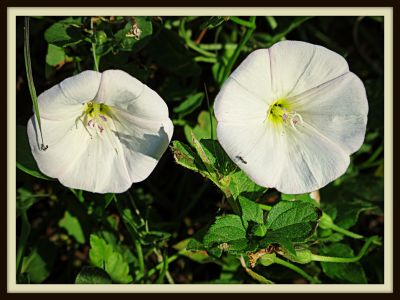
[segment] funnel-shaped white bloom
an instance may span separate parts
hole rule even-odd
[[[42,93],[38,98],[43,136],[49,149],[42,151],[38,139],[36,122],[34,115],[28,122],[28,134],[32,152],[40,170],[47,175],[58,179],[64,186],[100,193],[118,193],[126,191],[132,183],[144,180],[152,172],[168,145],[173,133],[173,125],[169,118],[167,105],[157,93],[125,72],[118,70],[109,70],[104,72],[86,71],[66,79],[59,84]]]
[[[292,194],[311,192],[324,186],[344,173],[349,165],[349,155],[359,149],[363,142],[366,128],[368,105],[365,89],[360,79],[349,71],[348,65],[343,57],[323,47],[303,42],[293,41],[282,41],[267,49],[256,50],[248,56],[226,81],[217,97],[214,105],[216,117],[218,122],[217,131],[219,142],[233,161],[248,174],[250,178],[260,185],[275,188],[282,192]]]

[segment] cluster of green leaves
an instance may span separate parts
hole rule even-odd
[[[351,236],[352,232],[347,232],[333,223],[332,219],[326,213],[322,227],[325,231],[315,232],[322,214],[317,202],[308,195],[282,195],[281,200],[271,207],[259,202],[266,190],[252,182],[230,159],[217,141],[208,139],[197,140],[193,133],[192,138],[192,147],[181,142],[174,140],[172,148],[176,162],[185,167],[200,174],[213,182],[223,193],[235,213],[217,216],[213,223],[188,242],[185,249],[207,257],[220,258],[223,253],[239,258],[246,257],[254,267],[258,259],[273,254],[274,261],[262,264],[268,266],[272,263],[283,263],[274,253],[278,253],[293,262],[303,264],[312,262],[312,253],[316,243],[331,241],[336,242],[342,240],[346,234]],[[340,263],[322,262],[322,270],[328,277],[354,283],[367,283],[366,278],[360,263]],[[335,243],[321,246],[320,253],[339,257],[353,257],[353,250],[346,244]],[[355,223],[359,212],[348,208],[347,216],[341,217],[349,223]],[[265,278],[251,271],[252,277],[259,281],[264,282]],[[286,266],[295,270],[298,268],[285,261]],[[357,239],[363,237],[354,235]],[[312,279],[313,283],[320,281]],[[334,234],[333,230],[340,232]]]
[[[168,152],[153,173],[145,182],[137,184],[125,195],[99,195],[68,189],[40,172],[32,156],[26,134],[26,121],[32,114],[27,85],[23,83],[17,93],[17,207],[18,229],[17,252],[17,279],[19,283],[161,283],[165,282],[198,283],[291,283],[303,280],[313,283],[383,283],[383,248],[379,246],[379,239],[369,239],[374,235],[382,236],[383,196],[383,64],[382,19],[369,17],[342,17],[339,23],[335,17],[196,17],[140,17],[73,17],[63,18],[37,17],[31,19],[31,49],[32,71],[37,91],[43,91],[63,79],[87,69],[121,69],[142,81],[158,92],[167,103],[175,126],[174,140],[171,146],[173,157]],[[320,204],[308,195],[287,195],[258,186],[232,162],[217,141],[216,122],[212,109],[212,102],[224,81],[238,63],[254,49],[269,47],[282,39],[296,39],[323,45],[345,56],[353,71],[361,77],[366,86],[370,108],[368,128],[364,145],[354,156],[346,174],[320,191]],[[17,70],[24,75],[23,56],[17,55]],[[348,262],[318,261],[322,256],[341,259]],[[17,47],[22,45],[22,33],[17,40]],[[21,18],[18,23],[21,32],[23,25]]]

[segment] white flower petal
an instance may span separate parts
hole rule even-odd
[[[256,120],[263,122],[266,117],[268,107],[267,103],[262,101],[243,87],[233,78],[228,78],[221,89],[215,100],[214,107],[215,114],[219,122],[240,122],[244,123]]]
[[[106,70],[102,75],[102,79],[99,92],[95,101],[122,109],[142,118],[163,120],[168,118],[168,108],[164,101],[157,93],[141,82],[124,71],[118,70]]]
[[[316,130],[335,143],[341,146],[343,150],[350,154],[359,149],[363,142],[365,134],[367,119],[368,107],[368,103],[364,86],[360,79],[353,73],[349,72],[337,78],[303,93],[295,97],[292,102],[293,108],[302,115],[303,121],[317,129]]]
[[[291,194],[306,193],[321,188],[343,174],[351,161],[349,155],[360,147],[364,138],[367,119],[368,107],[364,86],[357,76],[350,72],[346,61],[339,55],[322,47],[302,42],[287,41],[276,44],[268,50],[270,65],[263,77],[271,82],[258,87],[261,80],[250,71],[249,62],[244,63],[244,67],[239,66],[226,82],[217,97],[214,106],[218,123],[217,132],[219,142],[233,161],[253,180],[260,185],[275,188],[282,192]],[[260,95],[253,91],[261,91],[266,95],[265,87],[271,88],[272,98],[266,101],[269,105],[280,99],[276,107],[263,107],[260,100]],[[257,66],[268,65],[262,55],[254,55],[250,61],[255,74],[263,74]],[[273,118],[267,117],[267,111],[273,114]],[[239,84],[247,82],[246,86]]]
[[[217,127],[217,133],[218,139],[220,143],[231,159],[241,167],[245,167],[243,161],[247,161],[250,157],[249,157],[253,150],[259,145],[260,141],[263,136],[267,134],[267,129],[265,125],[261,123],[255,122],[243,124],[242,123],[224,122],[218,122]],[[266,148],[266,153],[268,150]]]
[[[338,145],[321,135],[313,128],[305,124],[298,127],[296,131],[292,130],[287,136],[286,158],[280,174],[277,174],[278,180],[276,180],[274,187],[283,193],[292,194],[300,194],[313,191],[323,187],[330,182],[343,175],[348,167],[350,160],[348,153],[344,152]],[[285,149],[275,149],[278,150],[285,151]]]
[[[260,185],[275,188],[284,193],[293,194],[306,193],[320,188],[344,173],[349,163],[349,156],[339,147],[321,135],[312,128],[304,126],[297,130],[284,128],[277,129],[273,124],[267,123],[262,126],[256,125],[245,126],[234,124],[223,123],[218,125],[217,132],[220,143],[232,160],[255,182]]]
[[[273,45],[269,50],[270,56],[272,86],[274,94],[277,98],[283,98],[297,95],[303,92],[333,79],[349,71],[348,65],[344,58],[336,53],[321,46],[298,41],[283,41]]]
[[[259,184],[265,186],[272,187],[279,172],[282,164],[285,158],[285,145],[279,145],[286,141],[280,137],[280,132],[276,130],[270,123],[258,122],[246,123],[218,122],[217,129],[218,140],[223,148],[231,159],[254,181]]]
[[[32,117],[28,123],[28,134],[33,154],[40,170],[45,174],[51,177],[59,179],[63,185],[92,192],[103,193],[113,192],[118,193],[127,190],[131,185],[131,181],[125,165],[125,157],[122,148],[117,139],[112,133],[96,136],[92,138],[81,123],[76,123],[72,120],[64,121],[42,120],[42,127],[48,149],[45,151],[39,149],[36,139],[35,119]]]
[[[120,144],[117,141],[117,139],[110,131],[108,136],[104,135],[100,137],[91,139],[87,144],[85,149],[66,171],[59,179],[63,185],[92,192],[101,193],[122,193],[129,189],[132,184],[132,182],[126,168],[125,159],[125,155]],[[78,143],[78,138],[73,142]]]
[[[271,84],[271,79],[269,53],[268,49],[260,49],[254,51],[248,55],[245,59],[235,70],[229,77],[231,79],[235,79],[239,85],[260,100],[266,103],[272,99],[273,99]]]
[[[161,157],[167,148],[172,137],[173,131],[173,125],[170,119],[159,120],[155,119],[154,120],[144,119],[135,115],[119,109],[114,108],[113,113],[118,121],[114,122],[116,127],[115,132],[122,147],[124,153],[127,171],[132,182],[139,182],[147,178],[153,170]]]
[[[39,95],[38,101],[41,118],[54,120],[76,116],[78,112],[82,110],[82,103],[90,101],[94,99],[99,89],[101,73],[93,71],[86,71],[66,79],[59,84],[52,87]]]
[[[159,95],[123,71],[113,71],[101,73],[94,72],[85,72],[66,80],[42,94],[41,99],[42,127],[44,142],[48,147],[47,151],[40,150],[38,135],[36,131],[36,121],[34,116],[28,121],[28,135],[33,154],[41,171],[51,177],[58,178],[63,185],[92,192],[103,193],[120,193],[126,191],[133,182],[141,181],[149,175],[168,146],[172,136],[173,126],[168,116],[168,108]],[[87,112],[88,106],[83,105],[91,101],[106,103],[105,110]],[[91,102],[91,107],[98,109],[101,105]]]
[[[45,174],[54,178],[59,178],[64,171],[69,167],[84,150],[90,136],[86,133],[81,124],[75,125],[74,119],[60,120],[52,120],[42,119],[41,122],[45,144],[49,146],[46,151],[40,150],[40,140],[38,141],[39,132],[38,131],[35,117],[33,116],[28,122],[27,129],[31,150],[40,170]]]

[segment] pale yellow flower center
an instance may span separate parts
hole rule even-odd
[[[290,125],[292,128],[296,129],[296,126],[303,124],[303,119],[301,115],[291,108],[290,104],[287,100],[283,99],[279,99],[269,106],[267,113],[267,119],[277,125],[280,124]]]
[[[109,126],[108,124],[111,120],[111,112],[110,107],[102,103],[92,102],[94,101],[90,101],[85,103],[83,113],[77,118],[76,122],[81,121],[91,138],[93,134],[103,134],[104,130]]]

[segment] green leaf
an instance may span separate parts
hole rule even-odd
[[[201,173],[205,172],[205,167],[202,162],[199,156],[188,146],[178,141],[173,141],[172,144],[172,149],[175,161],[184,167],[197,172]]]
[[[115,251],[121,254],[126,262],[129,264],[132,263],[136,263],[137,261],[136,257],[133,255],[128,246],[124,245],[119,242],[114,234],[108,231],[102,230],[104,231],[99,232],[99,236],[101,236],[106,242],[108,244],[112,247],[113,251]]]
[[[202,264],[209,263],[223,264],[213,257],[208,255],[207,251],[203,250],[188,250],[192,248],[188,248],[189,243],[193,243],[201,245],[199,246],[203,248],[205,247],[202,244],[197,241],[193,239],[186,239],[173,246],[173,248],[180,252],[179,253],[179,254],[185,256],[194,261]]]
[[[85,236],[78,218],[75,216],[71,215],[69,211],[66,211],[63,218],[59,221],[59,226],[63,228],[67,231],[69,235],[73,236],[78,243],[84,244],[85,242]]]
[[[217,122],[214,116],[212,115],[210,120],[210,113],[207,111],[201,111],[198,116],[197,123],[194,127],[187,125],[184,126],[184,131],[187,141],[192,145],[193,145],[192,140],[192,132],[198,140],[205,139],[211,139],[212,136],[215,140],[216,138],[216,128]],[[212,121],[212,125],[211,127],[211,123]]]
[[[383,193],[383,182],[382,178],[375,178],[371,176],[361,176],[361,175],[354,178],[350,178],[338,186],[330,185],[321,190],[322,207],[333,219],[336,225],[346,229],[350,228],[356,224],[361,213],[366,212],[373,212],[377,214],[382,214],[377,204],[383,203],[384,196]]]
[[[121,254],[117,252],[113,252],[110,256],[107,257],[105,266],[105,270],[110,276],[114,282],[121,283],[128,283],[132,282],[133,278],[129,274],[129,266],[127,262],[126,262]]]
[[[201,105],[204,98],[204,94],[205,93],[202,92],[194,94],[191,95],[184,101],[178,106],[173,109],[174,112],[178,114],[180,118],[182,118],[191,113]]]
[[[214,171],[216,173],[220,176],[227,176],[238,170],[238,168],[232,161],[221,146],[218,141],[209,139],[202,139],[196,149],[199,155],[202,159],[205,164],[210,166]]]
[[[75,280],[75,284],[110,284],[112,283],[111,279],[107,273],[103,270],[99,268],[95,267],[85,266],[83,268],[78,274]]]
[[[357,284],[367,284],[367,279],[363,269],[359,262],[353,263],[342,263],[320,262],[324,273],[329,277],[340,282],[343,282]],[[328,246],[324,246],[319,250],[322,255],[338,257],[354,257],[354,253],[352,248],[345,244],[340,243],[336,243]]]
[[[84,38],[84,31],[77,25],[72,22],[68,21],[60,21],[52,25],[45,31],[44,35],[45,39],[49,44],[53,44],[58,46],[62,46],[64,47],[78,43]]]
[[[269,232],[267,231],[266,235],[260,240],[259,245],[260,248],[267,248],[269,245],[274,244],[278,244],[280,245],[291,254],[295,255],[295,249],[292,241],[287,237],[279,232],[277,233],[273,232]]]
[[[218,141],[210,139],[203,139],[199,141],[196,136],[192,133],[192,142],[197,153],[194,153],[190,147],[178,141],[173,141],[172,149],[174,153],[174,157],[177,163],[187,168],[200,173],[214,182],[224,193],[228,193],[236,199],[239,195],[247,197],[247,198],[256,199],[264,193],[267,189],[256,184],[242,171],[232,161],[218,142]]]
[[[301,194],[283,194],[282,192],[281,197],[282,200],[294,201],[294,200],[306,202],[318,207],[320,205],[312,198],[311,197],[311,193]]]
[[[49,276],[54,264],[56,257],[56,248],[53,243],[46,240],[40,240],[37,245],[37,246],[32,249],[29,255],[23,258],[21,273],[28,273],[29,277],[31,283],[41,283]]]
[[[253,201],[241,196],[238,200],[240,205],[242,216],[243,223],[246,224],[246,229],[247,227],[247,222],[252,221],[259,224],[263,224],[263,212],[259,205]]]
[[[112,247],[111,246],[107,244],[105,240],[97,236],[98,235],[91,234],[90,237],[90,242],[91,248],[89,254],[90,260],[93,265],[100,268],[104,269],[105,267],[105,262],[108,256],[110,256],[113,251]]]
[[[34,177],[42,179],[51,180],[55,180],[41,173],[32,154],[28,138],[26,126],[17,125],[16,130],[16,150],[17,168]]]
[[[123,256],[119,253],[114,251],[113,247],[110,245],[103,239],[93,234],[90,237],[90,242],[91,248],[89,252],[90,262],[95,266],[104,269],[110,276],[114,282],[121,283],[128,283],[132,282],[132,278],[129,274],[129,264],[124,260]]]
[[[16,201],[17,215],[19,215],[21,211],[26,211],[40,199],[32,193],[32,192],[25,188],[22,187],[17,189],[18,196]]]
[[[186,244],[186,249],[192,251],[199,251],[206,250],[205,246],[198,240],[194,238],[190,238]]]
[[[266,225],[268,230],[265,242],[274,243],[276,242],[280,244],[291,252],[294,251],[293,246],[288,245],[291,243],[305,242],[314,232],[321,214],[321,211],[313,205],[308,203],[297,201],[281,201],[272,208],[268,215]]]
[[[360,214],[365,211],[370,211],[377,207],[370,203],[360,200],[355,200],[347,203],[343,203],[343,206],[337,207],[335,220],[335,224],[343,228],[350,228],[356,224]],[[341,202],[338,206],[342,204]]]
[[[223,215],[225,216],[217,217],[215,222],[211,226],[208,231],[204,236],[203,240],[205,247],[209,248],[217,245],[221,250],[230,251],[238,251],[243,250],[247,247],[246,230],[242,223],[241,218],[236,215]]]
[[[266,234],[267,233],[267,229],[265,225],[263,224],[255,224],[251,231],[252,235],[258,237],[264,237]]]
[[[59,47],[55,45],[49,43],[46,58],[46,63],[51,66],[56,66],[64,63],[65,61],[66,56],[65,51],[62,47]]]
[[[153,32],[153,25],[152,27],[151,17],[139,16],[138,17],[134,17],[126,24],[124,28],[118,31],[115,35],[116,40],[119,44],[121,50],[124,51],[137,52],[140,50],[148,43]]]
[[[229,188],[233,197],[236,198],[240,196],[240,195],[250,199],[257,199],[268,190],[267,188],[260,186],[251,180],[242,170],[237,170],[239,171],[230,175]]]

